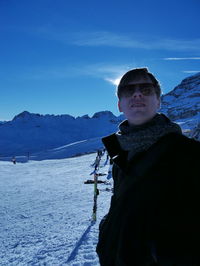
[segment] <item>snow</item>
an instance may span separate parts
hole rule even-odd
[[[79,155],[82,155],[86,153],[89,153],[97,151],[99,149],[103,149],[103,144],[101,140],[101,138],[91,138],[93,139],[85,140],[84,140],[68,144],[60,147],[35,154],[34,154],[30,157],[35,160],[54,159],[60,159],[67,158]]]
[[[95,251],[98,235],[98,226],[101,219],[108,211],[111,196],[111,192],[104,191],[107,187],[111,188],[111,185],[99,184],[100,194],[98,198],[97,221],[94,225],[91,225],[91,220],[93,204],[93,184],[84,184],[85,180],[94,178],[90,174],[92,170],[91,164],[95,161],[96,154],[90,154],[79,157],[59,160],[29,161],[28,163],[18,163],[15,165],[10,162],[0,161],[0,192],[1,196],[0,207],[0,233],[1,237],[0,246],[0,265],[65,265],[82,266],[99,265],[98,258]],[[109,166],[100,168],[100,171],[107,173]],[[99,178],[105,180],[105,175]],[[69,257],[73,260],[68,261]],[[105,161],[105,155],[102,160]]]

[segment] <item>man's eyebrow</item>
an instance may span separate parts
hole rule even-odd
[[[142,86],[146,85],[149,86],[150,85],[154,85],[151,83],[141,83],[137,85],[144,85]]]
[[[129,84],[123,87],[133,87],[138,85],[141,86],[147,86],[152,85],[153,87],[153,84],[151,83],[146,83],[148,82],[144,83],[140,83],[134,84]]]

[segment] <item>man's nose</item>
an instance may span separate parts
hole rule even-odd
[[[142,97],[143,95],[141,92],[140,87],[139,86],[135,87],[135,88],[132,94],[132,97],[136,98],[137,97]]]

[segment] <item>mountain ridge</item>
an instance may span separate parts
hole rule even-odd
[[[116,116],[110,111],[103,111],[97,112],[91,117],[86,114],[86,115],[75,117],[67,114],[59,115],[53,115],[47,114],[45,115],[24,111],[17,115],[10,121],[0,123],[0,156],[9,156],[39,153],[43,152],[73,143],[97,139],[116,131],[120,122],[124,119],[123,115]],[[181,127],[184,133],[189,136],[199,138],[200,116],[200,73],[185,79],[170,92],[161,97],[162,105],[160,112],[165,114],[173,121],[177,122]],[[93,148],[98,147],[100,142],[95,140],[93,143]],[[83,152],[85,144],[81,143],[81,152]]]
[[[122,120],[122,116],[117,117],[109,111],[103,111],[95,113],[91,118],[87,115],[75,118],[69,115],[43,115],[31,113],[25,111],[15,116],[12,120],[0,125],[0,151],[3,156],[22,155],[29,153],[34,153],[57,147],[79,141],[99,137],[99,138],[116,130],[117,126]]]

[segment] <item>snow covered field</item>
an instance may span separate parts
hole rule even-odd
[[[0,162],[0,193],[1,197],[0,206],[0,265],[65,265],[82,266],[99,265],[98,258],[95,251],[98,235],[98,225],[102,217],[107,213],[110,202],[111,193],[104,190],[112,187],[104,184],[98,185],[100,192],[98,198],[97,221],[94,225],[90,227],[93,204],[93,184],[84,184],[85,180],[94,178],[89,174],[93,171],[90,165],[95,160],[96,154],[91,154],[79,157],[59,160],[33,161],[26,163],[18,163],[15,165],[10,162]],[[99,169],[107,174],[108,166]],[[105,180],[105,176],[99,179]],[[84,235],[81,242],[79,240]],[[70,257],[71,261],[67,261]]]

